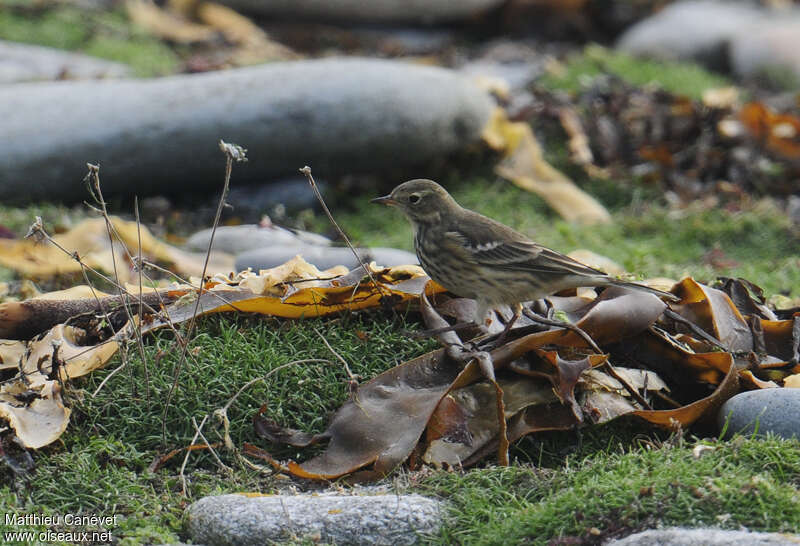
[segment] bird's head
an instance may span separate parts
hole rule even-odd
[[[415,179],[403,183],[394,188],[390,194],[372,200],[372,202],[397,207],[405,214],[413,224],[428,224],[440,222],[442,213],[461,208],[444,188],[432,180],[422,179]]]

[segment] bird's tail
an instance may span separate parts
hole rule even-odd
[[[633,282],[617,280],[616,279],[610,283],[615,286],[619,286],[635,290],[647,292],[674,302],[681,301],[679,297],[671,293],[649,287],[645,285]]]

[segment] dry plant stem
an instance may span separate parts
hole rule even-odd
[[[138,196],[134,197],[134,206],[137,229],[137,256],[136,267],[138,275],[139,292],[138,297],[138,315],[140,322],[143,315],[143,274],[141,266],[142,259],[141,226],[138,201]],[[149,372],[143,342],[140,323],[136,323],[132,321],[130,323],[134,329],[138,348],[142,362],[145,381],[145,392],[148,409],[150,408],[150,387]]]
[[[664,311],[664,315],[673,320],[684,325],[692,331],[695,335],[708,342],[720,349],[729,353],[729,349],[722,344],[722,342],[706,332],[701,328],[689,320],[667,307]]]
[[[475,326],[475,322],[459,322],[454,324],[442,327],[414,332],[405,330],[404,333],[410,337],[417,339],[425,338],[433,336],[437,336],[440,334],[451,331],[456,332],[463,329],[470,328]]]
[[[116,281],[105,275],[99,271],[83,263],[79,255],[75,252],[71,252],[64,248],[40,227],[38,227],[36,233],[67,255],[71,257],[81,266],[84,278],[87,284],[94,293],[94,289],[88,279],[86,271],[91,272],[121,291],[128,297],[135,298],[134,294],[132,294],[123,286]],[[158,312],[149,305],[147,308],[149,312],[156,313]]]
[[[195,417],[192,417],[192,422],[200,437],[207,446],[213,457],[217,463],[220,468],[228,474],[232,474],[233,470],[229,467],[223,463],[212,446],[210,442],[204,436],[201,429],[197,424]]]
[[[251,469],[266,475],[272,475],[277,472],[274,468],[261,466],[251,462],[243,456],[233,442],[230,436],[230,423],[227,415],[227,411],[241,394],[247,389],[256,383],[267,380],[274,374],[281,370],[294,365],[308,363],[321,362],[330,365],[330,361],[326,359],[302,359],[283,364],[269,371],[266,375],[252,379],[243,385],[231,399],[227,402],[225,406],[214,411],[213,414],[216,419],[222,423],[223,429],[223,434],[222,439],[226,449],[233,453],[237,461]]]
[[[182,492],[183,496],[188,498],[187,490],[186,485],[186,480],[184,472],[186,467],[191,450],[187,448],[186,454],[180,468],[179,475],[181,479],[182,485]],[[194,436],[189,446],[190,447],[194,445],[201,432],[201,430],[208,418],[208,415],[206,415],[201,422],[199,426],[196,426],[196,431]]]
[[[306,166],[298,170],[305,175],[316,197],[320,203],[327,217],[337,230],[355,257],[360,266],[364,269],[375,287],[382,297],[386,295],[380,285],[376,280],[368,267],[364,263],[347,236],[335,220],[332,214],[328,208],[315,182],[309,166]]]
[[[119,366],[106,376],[91,396],[93,398],[97,396],[97,395],[105,385],[115,374],[123,369],[127,365],[127,361],[123,361],[120,366]]]
[[[87,176],[95,198],[101,209],[101,213],[105,223],[111,251],[111,256],[114,273],[114,277],[117,281],[117,289],[121,304],[124,308],[128,319],[128,323],[135,329],[133,316],[128,305],[123,296],[123,291],[119,282],[119,275],[117,265],[116,254],[114,251],[114,235],[116,232],[108,214],[107,207],[102,194],[99,176],[99,165],[87,164],[89,171]],[[120,343],[120,357],[124,364],[128,360],[127,343]],[[133,374],[133,368],[129,367],[131,386],[134,397],[137,397],[137,392],[136,383]],[[117,333],[110,320],[109,313],[106,311],[106,317],[115,336]],[[141,290],[140,288],[139,300],[141,303]],[[142,357],[144,363],[144,352],[142,351]],[[148,405],[149,407],[149,396],[147,396]],[[149,394],[149,384],[147,390]]]
[[[567,322],[548,319],[537,314],[523,306],[522,311],[529,319],[544,324],[562,328],[566,328],[574,332],[582,338],[596,353],[601,355],[605,354],[588,334],[580,328]],[[623,386],[628,393],[645,409],[652,410],[652,408],[646,400],[623,378],[619,375],[610,363],[606,361],[604,366],[608,373]]]
[[[196,289],[200,291],[201,286],[195,286],[187,279],[185,279],[175,273],[148,261],[142,261],[143,266],[146,266],[166,274],[172,277],[179,282]],[[238,312],[242,312],[241,309],[237,308],[235,303],[230,302],[220,295],[212,291],[209,290],[204,293],[209,294],[222,303],[229,306]],[[202,279],[200,284],[202,285]]]
[[[266,380],[274,374],[283,369],[295,365],[309,363],[323,363],[332,364],[328,359],[303,359],[289,362],[281,365],[269,371],[266,375],[255,378],[249,381],[239,389],[235,395],[230,399],[222,409],[227,413],[227,411],[240,395],[249,387],[258,382]]]
[[[87,164],[90,172],[86,177],[90,179],[88,186],[91,194],[101,207],[100,210],[87,203],[87,206],[102,215],[105,221],[111,244],[113,261],[116,279],[119,279],[116,268],[116,256],[113,250],[113,243],[112,232],[119,242],[123,240],[111,221],[102,193],[99,181],[99,166]],[[141,234],[138,205],[138,198],[135,198],[138,244],[138,259],[134,259],[126,245],[121,245],[129,260],[136,265],[139,276],[139,317],[142,317],[142,282],[141,278],[144,273],[142,268],[141,245]],[[150,399],[149,376],[146,366],[143,345],[141,338],[140,328],[134,323],[129,309],[126,305],[126,309],[131,327],[135,329],[145,370],[146,389],[148,404]],[[112,281],[98,272],[90,268],[93,272],[112,284],[117,288],[121,297],[123,290],[127,296],[134,297],[121,284]],[[181,335],[174,326],[167,314],[166,322],[179,340]],[[162,308],[166,308],[166,304],[158,294]],[[148,311],[156,314],[155,310],[148,305]],[[78,259],[78,263],[84,268],[84,264]],[[144,276],[152,283],[154,279]],[[124,299],[121,304],[125,305]]]
[[[647,401],[640,395],[638,391],[634,388],[623,378],[619,375],[609,361],[607,359],[603,365],[609,375],[621,384],[625,389],[644,409],[649,410],[653,409]]]
[[[201,285],[198,292],[193,312],[186,331],[186,338],[185,342],[181,343],[182,347],[181,355],[176,369],[172,384],[168,392],[162,417],[162,442],[166,444],[166,428],[167,414],[174,392],[177,387],[181,371],[185,363],[190,339],[196,322],[196,317],[204,287],[204,281],[206,274],[215,235],[229,190],[231,176],[234,157],[229,150],[223,147],[223,151],[226,157],[226,167],[223,188],[219,201],[213,224],[200,281]]]
[[[335,351],[323,335],[315,327],[314,332],[320,337],[325,345],[329,350],[344,366],[350,380],[352,384],[358,385],[357,375],[354,375],[345,359],[338,353]]]
[[[535,322],[538,322],[543,324],[560,328],[564,328],[572,331],[582,338],[589,346],[592,350],[601,355],[605,354],[588,334],[580,328],[573,324],[562,321],[549,319],[535,313],[529,309],[523,307],[522,312],[527,317]]]

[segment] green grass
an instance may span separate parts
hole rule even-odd
[[[233,443],[255,442],[281,458],[308,459],[310,451],[270,446],[256,439],[251,418],[263,403],[269,417],[285,425],[311,432],[322,431],[330,414],[347,398],[347,375],[314,330],[319,330],[363,380],[432,348],[436,343],[411,340],[401,330],[419,327],[408,317],[372,313],[329,320],[285,321],[255,317],[218,317],[201,320],[184,370],[166,416],[166,437],[162,438],[162,414],[179,354],[168,331],[146,339],[147,380],[135,347],[131,348],[128,368],[116,373],[96,395],[92,394],[120,362],[117,357],[107,367],[67,386],[66,398],[74,413],[69,428],[58,442],[34,453],[35,469],[22,479],[0,465],[0,512],[59,514],[70,512],[124,516],[112,533],[120,545],[186,540],[183,517],[185,506],[204,495],[242,491],[273,492],[287,483],[242,466],[224,449],[217,451],[232,473],[221,470],[208,452],[193,452],[185,469],[189,499],[183,497],[179,473],[183,452],[154,473],[147,470],[154,459],[193,440],[196,422],[226,404],[243,384],[295,359],[322,358],[331,362],[292,365],[244,392],[228,411]],[[799,527],[800,443],[793,441],[744,439],[712,444],[718,449],[696,461],[690,444],[640,425],[618,422],[584,430],[580,442],[575,433],[546,433],[524,439],[512,449],[513,467],[484,467],[464,473],[434,472],[408,476],[412,489],[451,501],[445,527],[432,543],[546,543],[559,538],[590,541],[654,525],[715,525],[781,531]],[[611,208],[613,223],[589,227],[570,224],[555,216],[540,198],[485,174],[442,179],[461,203],[512,226],[544,244],[564,252],[584,247],[616,260],[630,272],[643,277],[692,275],[704,281],[720,275],[742,276],[762,286],[768,294],[784,292],[800,297],[800,239],[786,218],[766,204],[739,212],[694,208],[670,212],[660,202],[660,190],[628,181],[587,180],[569,166],[563,143],[547,144],[548,158]],[[173,52],[129,26],[122,12],[85,16],[75,8],[61,7],[30,16],[0,11],[0,37],[82,51],[130,63],[140,75],[170,72],[177,62]],[[727,85],[727,81],[690,65],[640,61],[595,47],[569,62],[563,75],[546,77],[547,86],[572,89],[607,70],[637,85],[652,83],[697,98],[706,88]],[[367,203],[376,192],[330,200],[336,220],[358,244],[412,248],[411,228],[398,212]],[[35,215],[43,216],[47,229],[65,228],[83,212],[43,204],[19,209],[0,206],[0,223],[23,236]],[[714,246],[739,265],[716,269],[703,258]],[[330,232],[326,217],[311,215],[303,227]],[[220,425],[211,418],[203,430],[211,443],[220,440]],[[0,280],[11,278],[10,271],[0,271]]]
[[[228,410],[233,442],[241,448],[243,442],[261,443],[253,431],[252,417],[264,403],[269,417],[283,424],[311,432],[322,432],[331,413],[347,399],[348,385],[344,368],[323,344],[317,331],[346,359],[353,372],[365,380],[435,346],[431,340],[415,342],[400,331],[417,327],[400,316],[375,314],[359,316],[350,315],[334,320],[281,321],[259,317],[214,317],[202,320],[167,415],[166,439],[162,441],[162,414],[179,354],[169,332],[160,332],[146,341],[149,380],[133,346],[128,369],[115,374],[94,397],[95,390],[119,363],[118,357],[106,367],[68,385],[66,399],[73,410],[70,426],[59,441],[35,453],[36,469],[24,480],[13,480],[9,470],[0,466],[0,507],[1,513],[87,513],[124,516],[124,522],[111,531],[122,544],[155,543],[177,539],[182,529],[182,511],[189,502],[207,494],[243,491],[273,491],[280,482],[238,465],[232,455],[219,451],[224,462],[234,468],[232,475],[220,470],[208,453],[193,452],[186,470],[190,500],[182,498],[179,471],[184,455],[180,453],[155,474],[146,470],[152,461],[172,449],[189,445],[196,431],[191,419],[201,423],[203,417],[224,406],[245,383],[291,361],[310,358],[327,359],[329,363],[304,363],[288,367],[245,391]],[[262,444],[279,457],[307,458],[309,453]],[[203,430],[210,443],[221,439],[221,427],[212,419]]]
[[[204,495],[246,491],[275,492],[288,483],[242,466],[221,447],[217,452],[232,472],[222,471],[207,452],[193,452],[185,471],[189,498],[183,497],[179,469],[185,454],[180,453],[155,472],[147,470],[153,460],[174,448],[189,445],[196,430],[192,423],[220,408],[248,381],[295,359],[326,358],[332,363],[307,363],[287,367],[243,393],[228,410],[233,443],[255,442],[281,458],[307,459],[310,452],[267,445],[254,435],[251,418],[264,403],[269,416],[286,425],[312,432],[323,431],[328,416],[347,398],[347,377],[342,367],[319,340],[318,330],[364,380],[435,346],[434,341],[416,342],[400,332],[417,326],[406,317],[377,313],[345,316],[331,320],[283,321],[251,316],[219,316],[201,320],[191,354],[168,413],[166,442],[162,441],[161,417],[177,356],[170,332],[161,332],[147,339],[148,381],[134,349],[128,369],[117,372],[96,395],[92,394],[120,361],[69,385],[66,398],[73,410],[72,423],[59,441],[35,453],[35,467],[26,478],[14,478],[7,468],[0,469],[0,511],[12,513],[120,515],[120,524],[110,529],[119,544],[158,543],[186,539],[183,516],[186,505]],[[698,460],[692,457],[692,442],[649,429],[645,424],[621,421],[586,429],[579,437],[573,432],[539,434],[522,440],[513,448],[511,468],[486,467],[462,473],[439,471],[402,475],[396,487],[441,497],[449,502],[444,528],[430,543],[544,543],[560,537],[592,538],[591,531],[606,536],[656,525],[717,525],[787,532],[800,526],[800,442],[743,438],[711,443],[717,449]],[[210,442],[219,441],[222,429],[212,418],[203,429]]]
[[[589,45],[582,53],[570,57],[565,65],[544,76],[539,82],[546,87],[575,92],[586,86],[595,78],[604,74],[613,74],[635,86],[656,85],[667,91],[697,99],[701,98],[704,91],[711,88],[730,86],[732,82],[723,76],[711,72],[694,63],[686,62],[671,62],[640,59],[596,45]]]
[[[72,6],[62,6],[43,10],[25,9],[12,3],[4,9],[0,2],[0,39],[44,46],[82,53],[131,65],[135,75],[142,77],[164,75],[176,72],[180,60],[174,51],[158,39],[130,23],[123,9],[105,10],[82,9]]]
[[[464,473],[437,473],[418,486],[424,492],[435,494],[451,502],[448,524],[434,542],[442,544],[462,543],[479,544],[547,544],[556,538],[568,543],[597,543],[603,538],[656,526],[717,526],[734,529],[744,526],[753,530],[795,532],[800,524],[800,442],[773,438],[757,439],[739,437],[730,442],[702,442],[716,449],[698,458],[692,455],[691,444],[664,445],[657,449],[612,447],[604,451],[568,455],[557,469],[544,469],[521,465],[505,468],[492,468]]]
[[[121,514],[125,519],[111,531],[122,545],[185,539],[182,516],[188,503],[204,495],[241,491],[274,492],[283,482],[240,466],[229,453],[219,452],[234,473],[222,472],[207,452],[192,453],[186,471],[189,500],[181,496],[181,453],[153,474],[146,469],[157,456],[190,443],[198,421],[224,405],[244,383],[290,361],[319,357],[332,362],[293,365],[245,391],[228,412],[234,444],[255,441],[280,458],[307,459],[309,451],[265,445],[255,437],[250,419],[265,402],[268,416],[286,425],[312,432],[322,431],[329,416],[347,397],[347,374],[314,332],[317,328],[364,380],[434,347],[432,340],[420,344],[400,332],[416,325],[401,317],[375,313],[328,320],[286,321],[256,317],[218,317],[201,320],[190,350],[191,355],[167,414],[166,439],[162,441],[162,412],[178,354],[169,331],[147,338],[148,381],[134,347],[131,351],[129,368],[114,375],[94,398],[92,394],[120,361],[69,385],[66,399],[73,409],[72,422],[60,441],[35,453],[36,468],[27,479],[13,479],[9,470],[0,468],[0,510],[8,512]],[[723,444],[710,456],[694,462],[688,446],[668,444],[656,450],[638,442],[642,436],[658,446],[661,436],[651,430],[616,424],[586,430],[580,445],[573,433],[545,434],[523,440],[513,451],[515,466],[509,469],[486,468],[462,474],[435,473],[420,485],[423,491],[449,497],[454,503],[447,526],[433,542],[515,543],[535,537],[586,536],[592,526],[611,536],[619,526],[630,530],[650,525],[715,523],[726,513],[724,525],[780,530],[796,526],[797,443],[749,440]],[[539,198],[502,181],[444,180],[462,203],[497,218],[558,249],[589,248],[622,262],[630,271],[647,276],[691,273],[706,279],[718,274],[742,274],[771,292],[787,289],[798,295],[800,243],[785,219],[766,205],[735,214],[721,210],[686,210],[678,217],[655,204],[644,206],[634,193],[619,192],[612,225],[588,228],[572,225],[556,218]],[[411,247],[410,229],[398,213],[368,204],[368,196],[356,196],[333,206],[337,220],[357,242]],[[63,217],[74,212],[58,207],[33,207],[6,214],[3,219],[22,233],[34,213],[43,214],[47,225],[69,224]],[[721,272],[701,263],[702,254],[716,244],[741,264],[738,269]],[[219,425],[212,419],[203,430],[211,443],[220,439]],[[314,217],[310,223],[322,229],[326,220]],[[653,495],[640,497],[639,490],[652,486]]]

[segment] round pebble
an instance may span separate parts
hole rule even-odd
[[[756,431],[760,435],[766,435],[769,431],[783,438],[800,437],[800,421],[796,417],[800,412],[800,389],[784,388],[771,388],[744,392],[736,395],[727,401],[722,407],[718,415],[718,425],[721,432],[727,423],[726,438],[735,433],[751,434]]]

